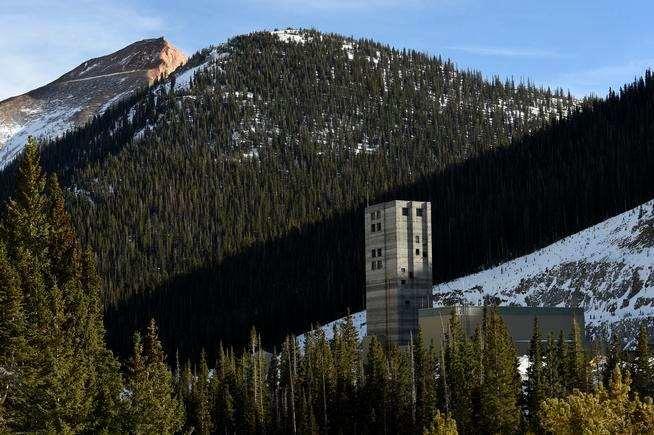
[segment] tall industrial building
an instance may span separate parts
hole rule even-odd
[[[403,201],[399,200],[368,206],[365,213],[366,294],[367,328],[369,335],[375,335],[384,342],[405,345],[409,343],[411,334],[415,334],[418,327],[418,309],[430,307],[432,286],[431,206],[429,202]]]

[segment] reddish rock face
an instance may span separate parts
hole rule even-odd
[[[44,138],[58,136],[70,129],[82,125],[95,115],[103,112],[112,104],[128,96],[138,88],[149,85],[158,77],[168,75],[187,60],[186,55],[163,38],[156,38],[139,41],[108,55],[88,60],[50,83],[20,96],[13,97],[0,102],[0,169],[4,167],[21,151],[29,135]]]

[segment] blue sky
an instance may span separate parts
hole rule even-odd
[[[654,1],[526,0],[487,1],[479,0],[260,0],[225,1],[79,0],[0,0],[0,99],[21,93],[52,80],[88,58],[110,53],[138,39],[163,36],[189,54],[208,45],[223,42],[231,36],[256,30],[292,27],[309,27],[350,36],[370,38],[400,48],[410,48],[450,58],[460,67],[480,70],[487,78],[495,75],[531,80],[539,85],[565,88],[579,97],[590,93],[604,95],[609,87],[617,88],[654,64]]]

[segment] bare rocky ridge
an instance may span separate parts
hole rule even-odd
[[[50,83],[25,94],[0,101],[0,169],[4,168],[22,149],[28,136],[47,138],[59,136],[69,129],[82,125],[92,117],[103,112],[112,104],[128,96],[138,88],[151,84],[157,77],[166,76],[187,60],[187,56],[163,38],[141,40],[108,55],[88,60]]]

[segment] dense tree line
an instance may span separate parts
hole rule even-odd
[[[188,361],[183,367],[177,362],[173,383],[186,412],[185,431],[208,433],[430,433],[438,434],[477,433],[648,433],[654,430],[654,406],[651,399],[652,363],[644,328],[637,348],[628,359],[614,366],[604,364],[606,356],[586,351],[576,325],[570,336],[542,339],[536,319],[529,358],[530,363],[524,381],[519,373],[516,349],[500,316],[489,306],[479,327],[472,337],[465,336],[460,319],[453,312],[442,350],[424,342],[420,331],[408,347],[385,346],[372,336],[360,343],[350,317],[335,328],[329,341],[321,328],[308,333],[300,345],[293,337],[287,337],[279,352],[267,353],[261,348],[261,341],[255,330],[251,330],[249,343],[239,354],[220,346],[214,369],[210,369],[204,351],[197,365]],[[638,382],[631,380],[631,372],[640,373]]]
[[[201,52],[191,59],[189,67],[211,62],[195,76],[189,88],[177,88],[165,80],[115,106],[87,126],[43,147],[44,166],[61,174],[73,222],[82,241],[97,251],[111,345],[125,356],[131,350],[131,331],[144,328],[148,319],[157,318],[166,347],[196,359],[203,347],[214,360],[218,335],[228,343],[245,345],[249,327],[256,324],[273,344],[290,332],[304,331],[311,323],[332,320],[347,311],[363,308],[364,290],[362,210],[366,203],[403,197],[432,201],[434,280],[443,281],[528,252],[651,198],[654,188],[651,182],[654,84],[651,74],[600,101],[577,102],[565,94],[495,79],[486,82],[479,73],[458,71],[452,63],[411,51],[397,51],[366,40],[352,41],[335,36],[306,31],[304,44],[285,43],[268,33],[246,35]],[[11,190],[15,168],[8,168],[0,178],[4,196]]]

